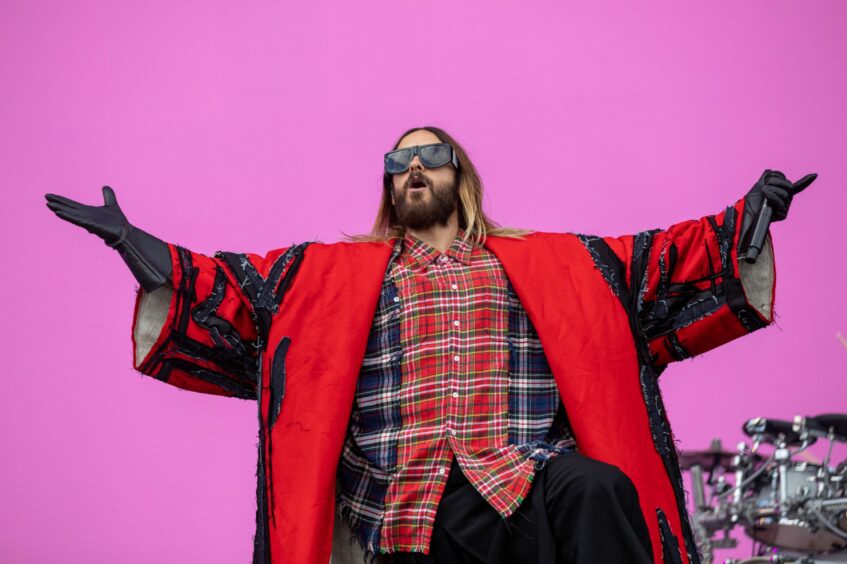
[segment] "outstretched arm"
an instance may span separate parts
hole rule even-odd
[[[200,392],[251,399],[256,397],[257,327],[241,293],[222,259],[209,257],[162,241],[131,225],[122,211],[111,188],[103,187],[104,206],[89,206],[58,195],[46,194],[47,206],[58,216],[95,234],[118,251],[141,286],[137,296],[133,323],[134,367],[141,372],[181,388]]]
[[[664,230],[651,230],[635,235],[601,240],[614,252],[625,275],[632,309],[637,315],[639,328],[647,342],[655,364],[659,366],[700,354],[743,335],[766,326],[773,321],[773,301],[775,286],[775,272],[772,243],[768,234],[756,263],[749,264],[744,260],[758,219],[766,203],[772,208],[773,222],[785,219],[793,197],[814,181],[816,175],[808,175],[795,183],[789,182],[781,172],[766,170],[744,198],[717,214],[676,224]]]

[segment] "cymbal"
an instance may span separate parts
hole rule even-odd
[[[679,453],[679,460],[681,469],[687,470],[694,466],[699,466],[706,471],[711,471],[719,467],[731,470],[735,468],[733,462],[735,458],[740,453],[712,447],[708,449],[687,451]],[[758,454],[747,453],[746,456],[750,458],[754,463],[761,463],[765,458]]]

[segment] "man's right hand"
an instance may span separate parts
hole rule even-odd
[[[130,232],[131,226],[117,203],[114,191],[108,186],[103,186],[102,190],[105,206],[88,206],[65,197],[53,194],[46,194],[47,206],[59,217],[69,222],[82,227],[88,231],[104,240],[107,245],[113,247]]]
[[[173,269],[169,247],[166,243],[130,224],[118,204],[113,190],[105,185],[102,189],[104,200],[104,206],[88,206],[58,195],[46,194],[47,206],[59,217],[83,228],[104,240],[107,245],[117,250],[145,291],[151,292],[169,280]]]

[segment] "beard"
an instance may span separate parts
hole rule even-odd
[[[404,227],[416,230],[424,230],[437,225],[446,226],[449,218],[456,209],[458,204],[458,177],[454,183],[435,185],[428,177],[422,176],[421,178],[426,184],[426,188],[422,191],[409,192],[411,176],[401,190],[395,192],[395,209],[398,221]],[[430,192],[432,197],[426,202],[425,197],[427,192]]]

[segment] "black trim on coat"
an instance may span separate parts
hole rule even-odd
[[[224,356],[240,357],[248,355],[248,348],[234,327],[226,320],[214,314],[222,302],[227,284],[227,277],[221,268],[217,267],[212,291],[207,299],[196,306],[191,312],[192,319],[199,325],[208,330],[211,338],[215,345],[220,348]]]
[[[241,289],[251,305],[251,311],[257,324],[260,341],[259,347],[266,348],[272,316],[277,313],[280,303],[303,259],[304,251],[312,243],[306,242],[289,248],[277,258],[271,268],[267,279],[262,277],[251,262],[246,254],[223,252],[216,253],[216,257],[222,259],[238,282]],[[286,271],[286,267],[292,260],[296,262]],[[284,278],[280,281],[283,272],[287,273]]]
[[[283,336],[276,348],[272,362],[270,390],[271,395],[270,402],[269,425],[273,427],[278,417],[285,392],[285,385],[286,373],[285,364],[286,356],[291,339]]]
[[[187,330],[191,303],[194,301],[195,293],[194,286],[199,270],[192,266],[191,253],[186,249],[181,247],[177,247],[177,253],[180,264],[182,274],[180,286],[177,290],[177,305],[178,319],[175,320],[177,332],[184,335]]]
[[[685,348],[680,341],[676,332],[671,332],[667,334],[665,342],[666,348],[672,356],[677,360],[683,360],[693,357]]]
[[[231,356],[227,354],[227,349],[221,349],[217,347],[210,347],[181,334],[173,333],[171,339],[180,353],[188,357],[206,361],[210,361],[217,365],[222,370],[233,375],[234,379],[246,385],[253,386],[255,378],[256,358],[248,355],[242,356]],[[255,400],[255,391],[253,396]]]
[[[289,337],[283,337],[276,348],[271,364],[270,388],[267,441],[267,472],[269,479],[268,487],[269,491],[270,514],[275,526],[273,465],[272,451],[273,447],[273,429],[279,415],[285,391],[285,361],[291,340]]]
[[[662,548],[663,560],[664,564],[682,564],[679,546],[676,536],[673,534],[666,516],[661,508],[656,508],[657,517],[659,525],[659,529]]]
[[[233,396],[242,399],[255,399],[256,395],[255,391],[251,384],[246,384],[221,373],[209,369],[201,368],[190,362],[182,359],[175,358],[165,361],[171,369],[178,369],[198,379],[215,385],[228,392]],[[168,370],[168,376],[170,376],[170,370]]]
[[[264,350],[260,348],[257,376],[257,396],[259,427],[259,437],[256,475],[257,479],[256,494],[257,499],[256,522],[256,530],[254,540],[253,564],[270,564],[271,560],[270,550],[269,513],[267,490],[267,481],[265,469],[265,425],[262,416],[262,403],[263,397],[261,375]]]

